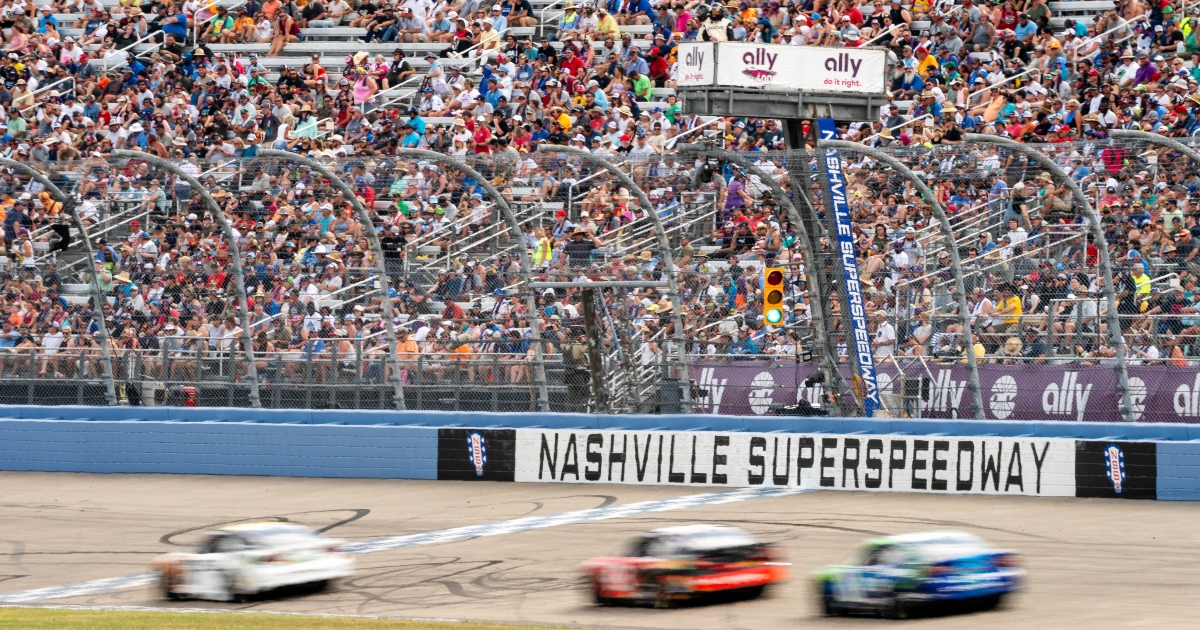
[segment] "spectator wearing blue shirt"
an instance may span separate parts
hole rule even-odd
[[[646,25],[651,23],[651,18],[652,8],[648,0],[623,0],[621,9],[615,16],[619,25]]]
[[[60,24],[53,14],[53,7],[49,4],[47,4],[42,7],[42,17],[39,19],[37,32],[44,34],[47,32],[47,24],[53,25],[54,29],[57,31]]]
[[[541,120],[535,120],[533,124],[533,131],[531,135],[531,143],[534,144],[544,141],[548,138],[548,133],[545,129]]]
[[[421,134],[418,134],[411,123],[405,122],[401,129],[402,134],[403,134],[401,142],[404,148],[418,148],[421,140]]]
[[[492,7],[490,20],[493,29],[499,33],[505,31],[508,27],[508,20],[503,14],[503,9],[501,5],[497,4]]]
[[[488,88],[484,95],[484,100],[494,109],[492,110],[498,109],[500,97],[504,95],[499,88],[498,81],[494,78],[488,80]]]
[[[623,69],[627,75],[635,70],[641,74],[649,74],[649,65],[640,55],[639,48],[635,45],[630,47],[623,65]]]
[[[594,97],[594,104],[603,111],[607,111],[610,103],[605,93],[601,90],[598,82],[593,80],[594,81],[589,82],[588,89]]]
[[[910,100],[916,97],[924,90],[925,84],[924,80],[916,73],[916,69],[912,67],[906,67],[902,76],[893,80],[892,90],[897,100]]]
[[[420,116],[417,108],[410,108],[408,112],[409,116],[408,122],[413,128],[417,134],[424,135],[426,130],[426,122]]]
[[[1022,13],[1014,30],[1017,40],[1028,46],[1032,42],[1032,38],[1038,33],[1038,26],[1030,19],[1028,14]]]

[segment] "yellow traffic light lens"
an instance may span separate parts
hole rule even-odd
[[[782,283],[783,279],[783,274],[778,270],[773,270],[768,274],[767,279],[767,283],[773,285]]]
[[[783,321],[783,312],[779,309],[768,309],[766,312],[764,317],[766,322],[770,324],[777,324]]]
[[[782,292],[776,289],[769,291],[766,297],[766,305],[777,305],[781,303],[783,298]]]

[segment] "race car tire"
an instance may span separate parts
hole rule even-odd
[[[905,619],[910,615],[905,601],[897,597],[893,596],[885,605],[882,612],[884,617],[888,619]]]
[[[827,617],[841,616],[841,608],[837,605],[837,601],[833,594],[832,587],[828,582],[822,584],[820,596],[820,606],[822,614]]]
[[[767,587],[766,585],[760,585],[747,588],[742,591],[744,598],[748,600],[752,600],[760,598],[766,593]]]
[[[992,610],[1001,606],[1004,600],[1005,594],[1002,593],[980,598],[978,606],[979,610],[984,611]]]
[[[672,601],[667,592],[666,579],[660,579],[657,583],[654,598],[654,608],[667,609],[671,607]]]
[[[233,603],[241,603],[245,602],[247,598],[246,594],[238,590],[236,586],[237,582],[237,577],[235,573],[230,572],[225,575],[225,585],[226,601]]]
[[[591,591],[594,603],[599,606],[611,606],[614,600],[610,598],[601,595],[601,587],[598,581],[593,579],[591,585]]]
[[[160,583],[163,595],[167,600],[176,601],[183,599],[182,595],[173,591],[173,587],[178,586],[178,579],[172,576],[169,577],[164,575]]]

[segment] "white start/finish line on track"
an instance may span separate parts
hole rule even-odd
[[[382,538],[344,545],[350,553],[362,554],[401,549],[411,547],[463,541],[476,538],[518,533],[530,530],[615,519],[652,513],[798,494],[810,490],[793,487],[749,488],[717,493],[701,494],[582,510],[541,517],[529,517],[498,522]],[[9,593],[0,595],[0,603],[25,604],[48,600],[84,596],[148,585],[157,581],[157,573],[148,572],[131,575]]]

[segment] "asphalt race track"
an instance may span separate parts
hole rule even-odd
[[[1195,593],[1200,592],[1200,530],[1196,505],[1170,502],[817,492],[680,509],[522,531],[460,541],[426,544],[359,555],[359,575],[334,591],[232,604],[163,601],[148,584],[82,596],[40,600],[39,604],[112,605],[267,610],[565,624],[621,628],[840,628],[877,627],[950,628],[1195,627]],[[187,547],[208,527],[229,522],[275,518],[304,523],[351,542],[683,496],[694,492],[676,487],[655,487],[192,476],[0,473],[0,599],[5,594],[145,572],[155,554]],[[817,616],[807,574],[818,566],[838,560],[849,547],[867,536],[941,528],[963,529],[1020,552],[1031,577],[1026,591],[997,612],[896,622],[871,619],[825,619]],[[763,600],[668,610],[592,607],[580,587],[578,564],[588,558],[621,548],[634,532],[692,521],[735,524],[785,547],[794,566],[793,580]]]

